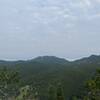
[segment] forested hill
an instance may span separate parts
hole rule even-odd
[[[67,62],[74,63],[87,63],[85,62],[90,63],[96,63],[100,62],[100,55],[90,55],[92,56],[82,58],[77,60],[71,61],[69,61],[63,58],[59,58],[55,56],[41,56],[28,60],[22,60],[14,61],[0,60],[0,64],[10,64],[8,63],[13,64],[19,63],[32,62],[45,63],[60,63],[58,64],[63,63],[69,63]]]
[[[1,60],[0,63],[0,67],[4,67],[13,69],[19,72],[23,81],[23,86],[26,85],[31,85],[39,90],[40,94],[45,96],[48,90],[49,85],[53,85],[55,86],[59,83],[61,83],[64,88],[64,95],[69,98],[70,97],[73,95],[76,95],[81,90],[81,86],[83,85],[85,80],[87,80],[93,76],[95,72],[95,71],[99,66],[100,68],[100,56],[92,55],[92,56],[85,58],[83,58],[79,60],[74,61],[70,61],[60,58],[55,57],[53,56],[49,56],[37,57],[37,58],[25,61],[5,61]]]

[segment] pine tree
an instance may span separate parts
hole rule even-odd
[[[55,88],[51,85],[49,88],[49,93],[48,100],[56,100],[56,93]]]
[[[57,100],[64,100],[64,98],[63,89],[61,85],[58,85],[57,92]]]

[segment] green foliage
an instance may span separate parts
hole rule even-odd
[[[56,89],[51,85],[49,88],[48,96],[48,100],[56,100]]]
[[[28,85],[25,86],[21,88],[20,87],[20,92],[18,96],[17,96],[15,100],[40,100],[39,97],[40,99],[39,93],[35,90],[34,89],[32,86]]]
[[[96,84],[94,80],[88,80],[86,83],[86,85],[87,89],[91,91],[95,89],[96,88]]]
[[[18,72],[14,71],[14,70],[10,70],[11,69],[3,68],[3,69],[0,69],[0,93],[1,95],[0,95],[0,98],[6,98],[9,97],[11,95],[11,93],[14,93],[18,85],[20,78],[19,78],[19,75]],[[16,85],[17,84],[17,85]],[[13,95],[14,95],[14,94]]]
[[[86,89],[85,94],[86,94],[83,98],[82,100],[100,100],[100,69],[98,69],[95,75],[92,79],[87,81],[86,84],[86,88],[85,86]]]
[[[72,100],[80,100],[75,96],[74,97],[73,95]]]
[[[10,69],[4,68],[2,69],[0,69],[0,83],[1,83],[6,86],[7,85],[11,84],[15,84],[19,82],[19,77],[18,72],[15,71]]]
[[[58,85],[57,90],[57,100],[64,100],[64,93],[63,89],[61,85]]]
[[[48,91],[49,97],[48,95],[48,100],[64,100],[64,92],[62,86],[59,84],[55,89],[55,87],[51,85],[49,88],[49,93]]]
[[[20,93],[18,97],[16,97],[16,100],[34,100],[33,97],[34,99],[32,92],[32,86],[31,88],[28,84],[27,86],[23,87],[20,89]]]

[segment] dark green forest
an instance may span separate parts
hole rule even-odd
[[[34,59],[23,61],[5,61],[1,60],[0,63],[0,100],[100,100],[100,56],[92,55],[92,56],[84,58],[74,61],[68,61],[64,59],[51,56],[38,57]]]

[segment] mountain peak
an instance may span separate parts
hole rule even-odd
[[[38,57],[32,60],[35,60],[33,61],[44,63],[44,62],[49,63],[64,63],[69,62],[63,58],[59,58],[55,56],[40,56]]]
[[[99,63],[100,61],[100,55],[91,55],[91,56],[83,58],[79,60],[74,61],[76,62],[83,63]]]
[[[100,55],[92,55],[88,58],[95,58],[100,57]]]

